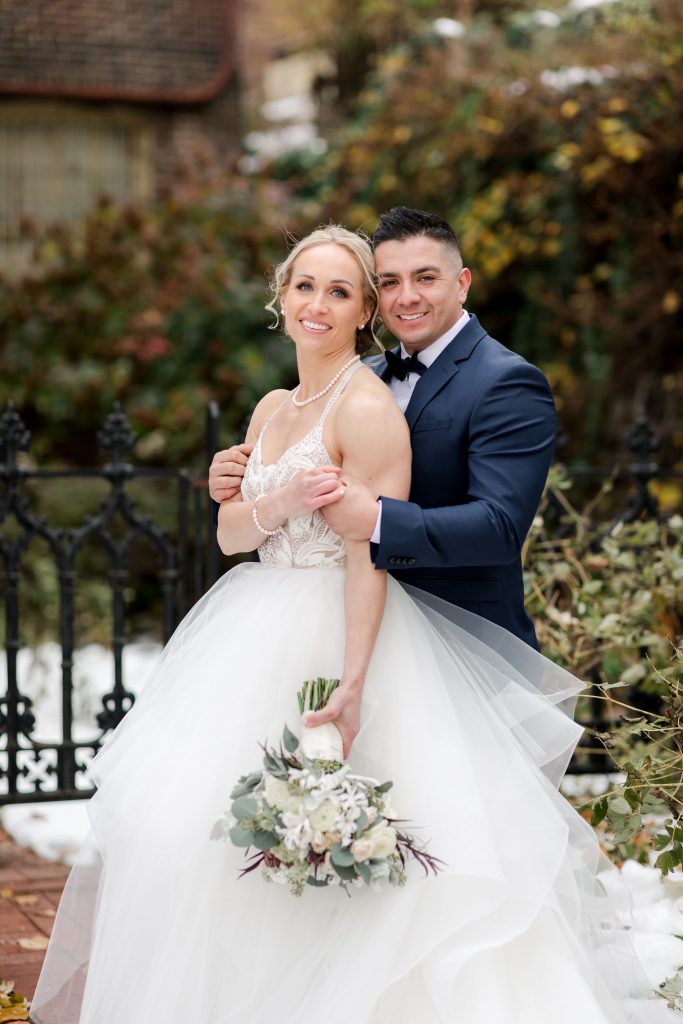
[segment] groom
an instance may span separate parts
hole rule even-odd
[[[383,214],[373,236],[382,320],[401,346],[368,363],[390,387],[410,426],[413,455],[411,492],[407,502],[373,495],[362,483],[351,479],[342,500],[322,510],[331,528],[346,539],[369,540],[374,566],[387,570],[398,579],[499,624],[533,647],[538,647],[534,629],[524,607],[521,555],[523,543],[534,518],[552,459],[556,430],[555,408],[548,382],[539,370],[489,336],[478,320],[463,309],[471,281],[470,271],[464,267],[456,235],[445,221],[430,213],[398,207]],[[243,467],[220,459],[228,453],[218,453],[210,470],[211,497],[223,497],[221,485],[243,472]]]

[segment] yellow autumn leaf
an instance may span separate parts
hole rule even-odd
[[[49,940],[46,936],[38,934],[28,937],[22,937],[17,940],[18,945],[23,949],[30,950],[43,950],[47,948]]]
[[[563,102],[560,108],[560,111],[563,117],[569,119],[574,118],[581,108],[579,103],[573,99],[568,99]]]
[[[613,134],[618,133],[624,130],[624,124],[621,119],[612,117],[600,118],[598,121],[598,125],[603,133],[608,134]]]
[[[679,485],[662,481],[651,481],[649,486],[656,498],[658,499],[661,510],[665,511],[677,509],[680,505],[683,492]]]
[[[5,1009],[0,1009],[0,1024],[10,1024],[10,1022],[19,1021],[29,1021],[29,1012],[27,1006],[16,1006]]]
[[[500,134],[504,130],[504,126],[502,122],[494,118],[486,116],[480,116],[477,121],[477,126],[483,131],[493,134]]]
[[[412,130],[410,126],[404,124],[396,127],[393,132],[393,138],[394,142],[400,143],[409,141],[412,136]]]
[[[680,306],[680,295],[671,289],[664,294],[661,304],[663,312],[667,314],[673,314],[677,312]]]
[[[591,185],[607,175],[612,166],[612,161],[606,157],[598,157],[596,160],[583,166],[580,172],[582,180],[587,184]]]

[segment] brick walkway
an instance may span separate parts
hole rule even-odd
[[[61,893],[69,872],[68,866],[43,860],[31,851],[19,846],[0,828],[0,978],[14,980],[16,992],[23,994],[30,1001],[33,995]]]

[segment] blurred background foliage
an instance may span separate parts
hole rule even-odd
[[[683,256],[683,182],[680,125],[683,121],[683,6],[676,0],[619,0],[585,10],[521,11],[522,5],[489,4],[464,32],[422,32],[378,57],[361,86],[354,112],[326,155],[297,168],[291,157],[281,163],[280,176],[305,197],[312,212],[321,205],[323,214],[371,230],[381,209],[400,203],[436,210],[455,226],[474,277],[470,303],[492,334],[544,368],[555,390],[564,426],[572,438],[573,456],[594,460],[612,449],[623,422],[617,406],[632,396],[662,411],[663,399],[679,385]]]
[[[21,281],[0,281],[0,405],[13,398],[34,433],[32,457],[42,463],[64,460],[87,466],[95,460],[94,433],[117,398],[142,436],[137,455],[143,461],[205,468],[202,440],[206,402],[216,398],[222,409],[225,444],[235,438],[259,394],[293,378],[293,353],[265,313],[267,267],[286,250],[286,231],[298,235],[330,217],[371,232],[382,209],[401,202],[434,210],[454,223],[475,279],[469,304],[492,334],[542,367],[552,382],[573,459],[610,464],[636,406],[648,403],[665,436],[664,462],[674,463],[683,437],[679,400],[683,262],[683,170],[680,126],[683,121],[683,7],[678,0],[620,0],[589,6],[582,0],[537,10],[535,4],[510,0],[354,0],[353,11],[324,0],[313,19],[295,9],[314,46],[333,53],[337,79],[334,103],[325,103],[325,82],[320,85],[320,118],[327,151],[291,151],[242,174],[239,162],[218,181],[180,184],[148,208],[119,208],[105,198],[84,225],[44,230],[27,225],[36,240],[32,271]]]
[[[220,401],[226,437],[237,436],[248,413],[262,394],[294,374],[294,353],[278,331],[269,330],[272,319],[265,310],[268,267],[283,249],[281,222],[268,223],[268,216],[287,215],[266,186],[233,180],[229,189],[185,189],[183,195],[169,195],[152,208],[119,208],[104,199],[83,225],[69,230],[55,226],[36,238],[35,272],[21,281],[0,281],[0,321],[4,326],[0,404],[13,400],[33,433],[31,458],[40,463],[62,461],[86,466],[98,463],[95,434],[116,400],[120,400],[140,437],[137,460],[157,464],[198,464],[204,470],[205,411],[208,400]]]

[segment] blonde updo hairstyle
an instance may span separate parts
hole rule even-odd
[[[350,231],[340,225],[331,223],[320,227],[294,244],[287,257],[275,267],[270,284],[272,299],[265,307],[275,315],[276,320],[270,329],[276,329],[280,322],[280,311],[276,306],[291,281],[294,263],[299,255],[306,250],[322,244],[335,244],[347,250],[355,259],[360,269],[363,293],[365,305],[372,309],[371,315],[362,329],[356,331],[355,352],[360,355],[366,354],[375,344],[383,350],[383,346],[375,334],[375,326],[378,315],[378,296],[372,251],[369,239],[363,233]]]

